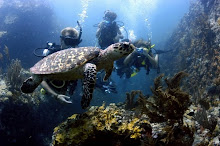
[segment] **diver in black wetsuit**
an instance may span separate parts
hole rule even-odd
[[[98,28],[96,34],[96,38],[97,36],[99,46],[103,49],[104,49],[114,43],[120,42],[118,40],[123,38],[123,36],[120,30],[118,25],[115,21],[116,17],[117,19],[117,14],[111,11],[108,10],[104,12],[104,14],[103,21],[99,23]]]

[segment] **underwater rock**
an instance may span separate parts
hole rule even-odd
[[[70,117],[65,121],[56,127],[53,134],[51,146],[85,145],[105,145],[109,146],[116,145],[124,145],[128,146],[139,145],[180,145],[191,146],[194,140],[193,136],[194,132],[195,125],[186,123],[187,120],[193,123],[192,119],[185,118],[183,122],[187,124],[182,125],[177,123],[171,126],[165,122],[159,123],[151,123],[147,120],[150,119],[144,114],[137,113],[134,111],[124,110],[122,107],[124,106],[118,106],[113,103],[106,107],[103,105],[99,107],[95,106],[91,107],[88,111],[82,114],[75,114]]]
[[[88,111],[80,115],[73,115],[64,122],[54,129],[52,144],[53,146],[82,145],[91,145],[95,144],[102,145],[140,145],[141,141],[142,135],[146,135],[145,139],[147,138],[149,143],[152,142],[152,131],[151,126],[147,119],[145,115],[143,115],[140,117],[136,117],[134,112],[125,110],[119,107],[118,108],[115,104],[111,104],[106,107],[103,105],[99,107],[95,106],[91,107]]]
[[[206,88],[212,84],[212,80],[219,77],[220,72],[220,68],[218,64],[220,63],[220,51],[219,47],[220,41],[220,26],[218,22],[220,17],[219,10],[220,12],[220,0],[214,0],[211,1],[207,0],[198,0],[200,1],[191,4],[188,12],[181,20],[177,28],[167,42],[165,46],[174,50],[168,55],[167,55],[160,59],[164,61],[160,63],[164,66],[165,73],[174,73],[182,70],[186,71],[190,74],[186,84],[187,88],[191,93],[198,92],[197,88],[198,89],[202,89]],[[169,64],[169,66],[166,65]]]
[[[2,98],[8,97],[12,96],[12,93],[9,91],[7,86],[4,80],[2,79],[0,79],[0,100],[2,100]]]
[[[183,77],[187,75],[185,72],[178,72],[173,78],[165,79],[168,86],[166,90],[162,90],[161,81],[162,75],[155,79],[155,86],[151,89],[155,96],[148,98],[143,95],[141,91],[131,91],[131,93],[126,93],[127,97],[124,105],[120,105],[111,104],[106,107],[103,105],[99,107],[95,106],[91,107],[87,112],[79,115],[73,115],[64,122],[55,128],[53,133],[52,144],[53,146],[80,145],[142,145],[181,145],[185,144],[190,146],[193,142],[193,136],[195,124],[191,124],[190,116],[186,117],[183,122],[183,115],[190,104],[189,99],[189,95],[186,93],[181,91],[180,86],[180,82]],[[134,99],[137,94],[138,96],[137,102]]]

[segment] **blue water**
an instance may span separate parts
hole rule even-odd
[[[139,39],[151,39],[152,43],[155,44],[155,48],[164,50],[173,48],[167,48],[164,44],[178,24],[183,16],[188,12],[190,0],[102,0],[17,0],[0,0],[0,32],[7,32],[0,37],[0,53],[4,54],[5,44],[9,49],[10,60],[18,58],[25,69],[28,69],[41,59],[33,54],[34,49],[45,47],[47,41],[60,44],[60,31],[66,27],[77,27],[77,20],[81,23],[83,31],[82,36],[82,43],[78,46],[97,46],[97,40],[95,36],[97,28],[95,25],[102,21],[105,10],[110,10],[117,13],[117,22],[124,25],[123,34],[133,41]],[[42,143],[43,137],[51,138],[53,128],[72,114],[82,112],[80,104],[82,87],[79,80],[76,92],[72,98],[73,104],[67,105],[57,102],[51,98],[49,99],[50,103],[45,102],[40,104],[39,107],[32,107],[21,105],[9,105],[8,114],[15,115],[15,120],[11,120],[10,116],[6,116],[10,122],[6,120],[5,126],[9,125],[9,133],[15,129],[23,131],[22,133],[12,133],[12,138],[6,136],[6,138],[2,137],[3,143],[17,143],[26,141],[28,145]],[[120,78],[114,71],[111,77],[117,86],[118,94],[106,93],[95,90],[91,105],[101,105],[104,101],[107,104],[114,102],[124,102],[126,97],[126,92],[133,90],[140,90],[145,94],[151,94],[150,86],[153,86],[153,80],[158,75],[154,69],[151,70],[149,75],[146,75],[146,70],[142,69],[137,75],[129,79]],[[0,67],[5,73],[10,62],[5,56],[0,61]],[[28,116],[29,120],[24,120],[22,108],[26,111]],[[20,114],[13,114],[15,110]],[[20,120],[20,126],[16,125]],[[38,128],[32,129],[33,125]],[[25,138],[27,133],[29,138]]]

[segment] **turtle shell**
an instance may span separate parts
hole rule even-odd
[[[44,58],[35,64],[30,70],[33,74],[48,74],[61,73],[69,71],[83,65],[88,61],[98,56],[100,51],[100,49],[96,47],[81,47],[79,48],[71,48],[59,51],[52,54]]]

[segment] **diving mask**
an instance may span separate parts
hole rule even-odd
[[[60,36],[60,37],[64,42],[67,46],[75,46],[79,44],[79,39],[77,38],[72,37],[68,36]]]
[[[150,49],[146,48],[144,48],[140,47],[142,48],[137,48],[136,51],[141,54],[143,54],[143,53],[145,50],[148,54],[150,51]]]

